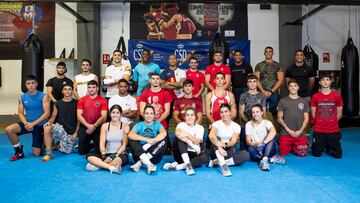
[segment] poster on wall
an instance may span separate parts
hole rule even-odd
[[[144,49],[149,50],[152,55],[152,62],[156,63],[163,69],[168,68],[168,57],[171,55],[175,55],[177,59],[178,65],[183,69],[189,69],[188,60],[191,57],[197,57],[199,64],[199,69],[204,70],[209,64],[209,49],[211,44],[211,40],[175,40],[171,41],[159,40],[129,40],[128,46],[129,48],[128,56],[133,68],[139,62],[141,58],[141,54]],[[231,52],[235,50],[242,50],[244,57],[244,62],[250,63],[250,40],[228,40],[229,47]],[[231,64],[234,61],[230,61]]]
[[[37,2],[34,4],[30,2],[0,2],[0,59],[21,59],[22,55],[22,46],[25,41],[27,36],[32,32],[34,27],[35,32],[43,44],[45,58],[53,58],[55,54],[54,40],[55,18],[55,4],[53,3]]]
[[[247,4],[241,3],[162,3],[140,2],[132,2],[130,10],[130,39],[137,39],[160,40],[181,40],[202,39],[209,40],[213,39],[215,34],[220,27],[223,36],[224,36],[229,40],[248,40]]]

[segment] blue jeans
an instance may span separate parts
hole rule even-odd
[[[273,140],[266,144],[262,152],[263,156],[261,156],[256,148],[252,146],[248,147],[248,152],[249,150],[251,160],[254,161],[260,161],[263,157],[267,157],[270,158],[276,154],[276,148],[274,138]]]
[[[277,108],[280,98],[279,94],[276,90],[274,93],[272,93],[270,97],[266,99],[267,105],[268,103],[268,108],[269,112],[271,112],[274,118],[277,118]]]

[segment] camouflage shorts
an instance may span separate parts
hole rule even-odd
[[[56,123],[54,124],[53,125],[53,132],[52,137],[54,140],[58,140],[59,142],[58,150],[64,153],[68,153],[67,154],[71,153],[74,143],[71,139],[71,137],[72,135],[67,134],[67,133],[63,127],[63,126],[57,123]]]

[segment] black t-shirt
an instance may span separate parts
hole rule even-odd
[[[253,73],[253,69],[252,68],[249,64],[243,63],[239,66],[238,67],[235,63],[230,65],[231,73],[232,88],[247,88],[246,79],[248,75],[248,74]]]
[[[77,110],[77,100],[73,100],[69,102],[66,102],[62,100],[60,100],[55,103],[57,110],[57,117],[56,119],[58,124],[63,125],[63,126],[66,132],[71,135],[75,132],[77,124],[77,118],[76,114]]]
[[[298,95],[301,97],[308,97],[310,96],[309,83],[309,78],[311,77],[315,77],[315,74],[312,68],[304,63],[302,66],[297,66],[294,64],[286,69],[286,74],[284,75],[288,78],[295,79],[299,84],[299,88]]]
[[[70,79],[66,77],[62,79],[60,79],[56,77],[49,79],[46,85],[46,87],[52,87],[52,94],[56,100],[61,100],[63,97],[62,93],[62,89],[64,85],[73,85],[73,81]]]

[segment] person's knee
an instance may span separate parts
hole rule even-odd
[[[34,148],[33,153],[33,155],[37,157],[41,155],[42,150],[38,148]]]
[[[323,152],[319,150],[312,150],[312,155],[315,157],[320,157],[321,156]]]
[[[279,152],[281,156],[283,156],[287,155],[291,152],[291,148],[289,147],[280,145],[279,148]]]
[[[342,151],[330,151],[329,154],[330,156],[337,159],[341,159],[342,157]]]

